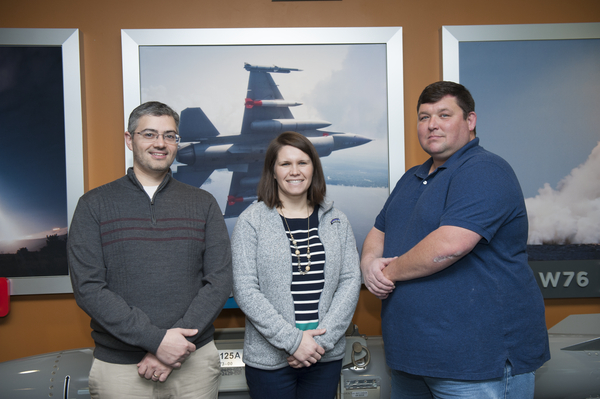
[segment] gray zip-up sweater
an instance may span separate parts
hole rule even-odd
[[[234,278],[234,297],[246,317],[246,324],[243,359],[246,364],[261,369],[277,369],[287,366],[287,357],[298,349],[302,338],[302,331],[295,327],[294,305],[291,291],[292,275],[292,258],[289,241],[279,214],[275,208],[270,209],[261,201],[246,209],[239,217],[232,236],[232,247]],[[345,331],[350,323],[358,300],[361,282],[359,259],[353,232],[346,216],[330,203],[323,203],[319,208],[319,235],[325,250],[324,287],[319,304],[319,327],[328,330],[325,334],[315,337],[315,341],[327,351],[320,361],[326,362],[341,359],[345,353]]]
[[[148,351],[155,354],[168,328],[198,328],[199,334],[187,338],[199,348],[212,340],[214,328],[212,324],[232,291],[232,274],[229,237],[220,208],[211,194],[173,179],[169,172],[150,200],[131,168],[126,176],[90,191],[80,198],[70,228],[68,240],[68,259],[74,293],[77,303],[91,318],[92,336],[96,344],[94,356],[100,360],[112,363],[129,364],[139,362]]]

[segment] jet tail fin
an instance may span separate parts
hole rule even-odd
[[[199,106],[196,108],[186,108],[181,112],[179,128],[179,133],[181,137],[181,141],[184,142],[201,141],[202,139],[219,136],[219,132]]]

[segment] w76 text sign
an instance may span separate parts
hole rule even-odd
[[[600,297],[600,260],[566,260],[564,261],[533,261],[529,262],[544,298],[569,298]]]

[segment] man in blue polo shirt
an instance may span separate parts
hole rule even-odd
[[[466,87],[452,82],[436,82],[425,88],[418,101],[418,136],[421,146],[431,157],[428,161],[407,171],[397,184],[364,242],[361,264],[366,287],[383,301],[381,317],[387,364],[392,370],[392,398],[534,398],[534,371],[550,358],[543,299],[527,261],[526,245],[528,230],[527,214],[520,185],[510,165],[500,157],[482,148],[476,135],[475,102]]]

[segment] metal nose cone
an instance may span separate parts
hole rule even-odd
[[[194,147],[194,145],[188,145],[184,147],[180,146],[179,147],[178,152],[176,156],[176,160],[181,163],[189,165],[194,165],[196,161],[196,157]]]
[[[362,136],[354,134],[350,134],[344,133],[346,134],[335,134],[331,136],[334,138],[334,150],[337,150],[354,147],[362,145],[372,141],[372,139]]]

